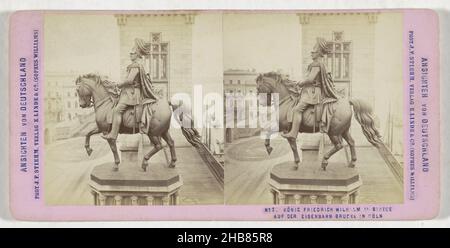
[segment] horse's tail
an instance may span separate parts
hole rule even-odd
[[[353,106],[353,110],[355,114],[355,117],[359,124],[361,125],[363,133],[369,142],[376,147],[378,147],[382,144],[380,132],[376,129],[373,115],[372,114],[372,107],[366,102],[360,99],[353,99],[348,102]]]
[[[181,129],[183,135],[189,143],[195,147],[198,147],[201,143],[201,137],[199,133],[194,127],[192,118],[186,114],[185,110],[186,111],[190,112],[190,109],[185,109],[189,107],[185,106],[187,105],[172,103],[171,101],[167,101],[169,102],[169,106],[171,106],[172,110],[175,115],[175,119],[178,123],[180,125]],[[182,106],[180,105],[183,105],[184,110],[179,113],[176,110]],[[189,121],[190,123],[189,127],[184,127],[186,126],[182,123],[186,123],[186,121]]]

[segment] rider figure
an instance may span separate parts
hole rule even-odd
[[[323,99],[323,98],[335,101],[338,97],[336,90],[334,89],[334,85],[330,75],[327,73],[326,68],[322,60],[323,56],[329,52],[326,41],[322,38],[317,38],[317,42],[312,51],[311,55],[313,62],[308,67],[308,74],[305,80],[297,85],[301,88],[300,98],[293,110],[292,126],[290,132],[281,134],[282,137],[289,139],[296,139],[298,134],[302,119],[302,113],[311,105],[319,104]]]
[[[130,53],[131,64],[127,66],[127,72],[128,74],[124,82],[117,85],[121,90],[119,101],[113,110],[112,127],[110,133],[106,135],[102,135],[102,137],[108,140],[116,140],[119,132],[120,126],[122,123],[122,115],[129,106],[135,106],[141,103],[143,99],[150,99],[157,100],[157,96],[153,91],[152,83],[148,77],[143,66],[140,61],[143,55],[148,55],[150,52],[149,44],[144,42],[142,39],[137,38],[135,41],[135,45]]]

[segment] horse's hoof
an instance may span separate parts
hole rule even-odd
[[[321,167],[325,172],[326,170],[326,168],[328,164],[328,161],[322,161],[321,166]]]
[[[148,163],[145,159],[142,163],[141,167],[144,173],[145,172],[147,171]]]
[[[266,147],[266,149],[269,156],[273,150],[273,148],[269,146],[270,147]]]
[[[356,166],[357,165],[353,162],[350,162],[348,165],[349,168],[355,168]]]
[[[118,165],[114,165],[112,169],[114,172],[120,171],[119,170],[119,166]]]
[[[94,149],[88,148],[86,148],[87,155],[90,156],[92,154],[93,150]]]
[[[175,168],[176,167],[175,163],[170,163],[168,167],[171,168]]]

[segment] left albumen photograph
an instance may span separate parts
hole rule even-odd
[[[222,15],[185,12],[94,13],[62,13],[52,12],[45,15],[44,29],[45,131],[44,197],[46,205],[195,205],[224,204],[223,179],[223,140],[222,113],[210,109],[221,109],[222,99],[214,97],[223,95]]]

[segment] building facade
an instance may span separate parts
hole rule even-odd
[[[162,91],[162,95],[167,99],[175,93],[191,92],[192,86],[192,27],[194,24],[195,16],[191,14],[135,14],[131,15],[115,15],[119,29],[120,49],[120,64],[121,78],[125,78],[126,74],[126,68],[130,63],[129,54],[134,45],[135,38],[141,38],[151,44],[151,54],[143,58],[144,66],[154,85],[158,90]]]

